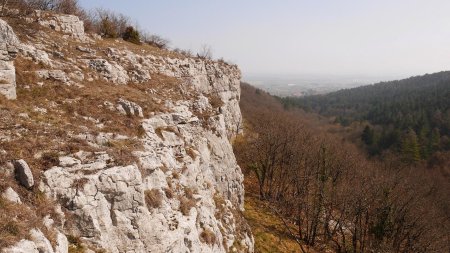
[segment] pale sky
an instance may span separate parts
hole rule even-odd
[[[173,46],[197,51],[203,43],[212,46],[214,56],[218,58],[222,57],[239,65],[244,74],[305,75],[405,76],[429,73],[450,69],[450,0],[278,0],[81,0],[81,5],[87,9],[101,7],[125,14],[137,22],[140,27],[171,40]]]

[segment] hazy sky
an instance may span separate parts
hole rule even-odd
[[[173,46],[197,51],[203,43],[211,45],[215,57],[222,57],[239,65],[245,74],[272,74],[339,75],[400,76],[416,75],[450,69],[450,0],[274,0],[81,0],[83,7],[90,8],[102,7],[126,14],[138,22],[140,27],[171,40]]]

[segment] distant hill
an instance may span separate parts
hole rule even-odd
[[[356,121],[367,121],[371,124],[364,129],[363,140],[368,146],[371,153],[376,154],[386,149],[393,147],[404,153],[410,153],[409,159],[415,160],[427,158],[436,151],[450,149],[450,70],[436,73],[412,77],[401,80],[379,83],[350,89],[346,89],[324,95],[311,96],[300,98],[286,98],[282,99],[286,107],[300,107],[307,111],[312,111],[327,116],[336,117],[336,121],[344,125],[348,125]]]

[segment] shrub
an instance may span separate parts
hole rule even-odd
[[[185,56],[188,57],[193,57],[193,54],[191,50],[184,50],[179,48],[175,48],[173,51],[180,54]]]
[[[194,199],[194,194],[197,192],[193,190],[193,189],[189,187],[185,187],[184,189],[185,195],[188,199]]]
[[[140,35],[138,31],[133,27],[132,26],[128,26],[125,30],[124,35],[123,33],[122,38],[126,41],[128,41],[135,44],[141,44]]]
[[[110,38],[114,38],[118,37],[118,35],[115,27],[113,23],[109,18],[110,17],[106,17],[102,19],[101,19],[98,25],[98,30],[99,34],[103,37]]]
[[[47,152],[42,154],[41,161],[42,166],[46,169],[48,169],[53,166],[58,166],[59,164],[59,156],[57,152]]]
[[[142,39],[144,43],[154,46],[161,49],[168,49],[170,42],[170,41],[157,35],[151,34],[147,34],[143,33]]]
[[[224,104],[224,103],[218,94],[211,94],[209,97],[209,101],[212,107],[214,108],[218,108],[223,106]]]
[[[206,228],[201,232],[200,236],[200,240],[204,243],[208,244],[209,245],[214,245],[216,241],[216,237],[214,232],[211,230],[207,228]]]
[[[78,2],[77,0],[58,0],[53,2],[55,2],[55,11],[66,14],[77,15],[79,15],[82,11],[83,10],[79,7]]]
[[[191,208],[195,206],[196,205],[196,201],[192,199],[188,199],[187,197],[183,196],[179,198],[180,204],[180,210],[182,213],[182,214],[186,216],[189,215]]]
[[[127,27],[131,26],[130,24],[130,20],[127,16],[120,14],[107,10],[101,9],[97,9],[92,18],[93,23],[96,28],[96,32],[100,34],[103,37],[109,38],[113,38],[122,37],[126,31]]]
[[[170,188],[164,188],[164,190],[165,194],[168,199],[172,199],[174,197],[174,193],[172,189]]]
[[[162,203],[162,199],[163,197],[161,192],[157,189],[151,189],[153,190],[149,190],[145,191],[145,200],[148,208],[157,208],[161,207]]]
[[[80,253],[85,252],[86,249],[85,248],[82,243],[81,239],[78,237],[70,235],[67,235],[67,237],[69,244],[68,252],[71,253]]]
[[[202,45],[201,49],[200,50],[197,54],[197,56],[198,58],[211,60],[213,56],[212,54],[212,50],[210,46],[208,45]]]

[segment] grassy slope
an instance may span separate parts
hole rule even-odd
[[[300,252],[299,246],[285,231],[282,221],[277,217],[254,195],[248,194],[245,200],[245,211],[244,215],[252,230],[255,240],[255,252],[274,252],[272,253],[281,252]]]

